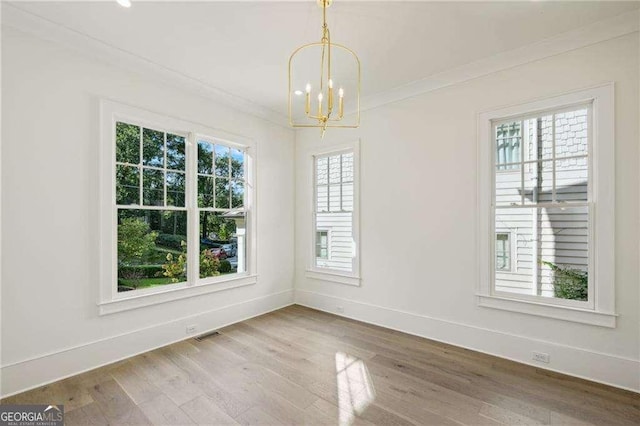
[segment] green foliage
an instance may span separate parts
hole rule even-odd
[[[220,261],[220,265],[219,270],[220,273],[230,273],[232,270],[232,266],[230,262],[227,260],[225,259]]]
[[[204,211],[200,213],[200,220],[201,238],[209,238],[213,236],[213,239],[219,241],[228,241],[236,231],[236,225],[235,220],[222,217],[220,213]]]
[[[210,250],[201,250],[200,257],[200,278],[204,278],[212,276],[220,275],[220,260],[212,254]]]
[[[186,261],[187,263],[186,247],[187,245],[185,241],[181,241],[181,247],[183,250],[183,252],[177,255],[170,253],[166,254],[166,259],[167,263],[163,264],[162,267],[164,271],[163,275],[171,279],[172,282],[175,283],[183,281],[186,279]]]
[[[158,234],[150,230],[149,226],[145,221],[135,218],[124,218],[118,226],[118,262],[122,265],[131,265],[138,264],[155,249],[155,241]]]
[[[172,234],[160,233],[157,238],[156,243],[161,246],[170,248],[176,250],[182,250],[182,243],[188,238],[184,235],[174,235]]]
[[[554,287],[554,293],[555,297],[559,298],[584,301],[588,300],[588,272],[577,269],[559,266],[547,261],[542,261],[542,263],[550,268],[554,274],[554,279],[553,283]]]
[[[132,279],[153,278],[161,276],[163,272],[163,268],[162,265],[121,265],[118,269],[118,273],[120,278],[128,279]]]

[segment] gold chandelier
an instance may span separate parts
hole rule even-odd
[[[317,127],[321,129],[321,136],[324,136],[326,129],[331,127],[348,128],[358,128],[360,119],[359,99],[360,95],[360,62],[355,52],[344,46],[331,42],[330,32],[326,19],[326,9],[332,4],[332,0],[317,0],[318,5],[322,8],[323,13],[322,37],[320,42],[305,44],[294,51],[289,60],[289,119],[291,127]],[[345,105],[356,110],[345,118]]]

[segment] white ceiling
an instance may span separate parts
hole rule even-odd
[[[321,11],[314,0],[295,2],[143,2],[134,0],[131,9],[122,8],[114,0],[106,2],[13,2],[13,6],[199,81],[207,85],[235,95],[286,115],[287,93],[287,61],[292,51],[301,44],[320,39]],[[333,41],[344,44],[356,51],[362,62],[362,94],[366,96],[385,91],[476,60],[527,45],[638,8],[639,2],[557,2],[543,1],[521,2],[352,2],[336,0],[327,13]]]

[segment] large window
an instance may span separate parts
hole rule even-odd
[[[204,292],[195,288],[199,285],[248,278],[255,260],[250,258],[253,247],[251,217],[251,142],[218,138],[216,132],[199,126],[111,102],[104,102],[103,107],[103,212],[103,278],[101,307],[135,296],[156,295],[158,300],[163,298],[158,295],[169,290],[189,289],[193,292]]]
[[[613,145],[610,116],[608,110],[612,94],[605,89],[585,91],[581,97],[578,93],[482,115],[481,127],[487,132],[481,134],[481,175],[491,192],[481,191],[481,197],[489,201],[489,227],[483,231],[483,240],[489,244],[493,259],[488,259],[488,278],[481,287],[480,296],[497,296],[502,301],[511,300],[589,311],[612,311],[612,265],[605,251],[612,250],[612,205],[606,202],[612,194],[604,192],[614,184],[605,174],[612,173],[613,156],[609,148]],[[495,308],[499,302],[480,298],[482,302]],[[557,316],[557,311],[549,310]]]
[[[355,280],[342,279],[340,283],[357,284],[358,271],[357,222],[357,145],[353,144],[348,147],[325,153],[313,155],[313,187],[314,201],[313,224],[313,253],[311,257],[311,271],[321,272],[355,278]]]

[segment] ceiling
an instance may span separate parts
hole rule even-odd
[[[301,44],[316,41],[320,38],[321,11],[313,0],[295,2],[144,2],[132,0],[133,6],[127,10],[113,1],[103,2],[15,2],[11,5],[191,78],[284,115],[287,107],[287,63],[290,53]],[[530,44],[638,8],[639,2],[561,2],[543,1],[521,2],[352,2],[336,0],[327,13],[333,41],[344,44],[356,51],[362,63],[362,94],[367,96],[382,92],[473,61]]]

